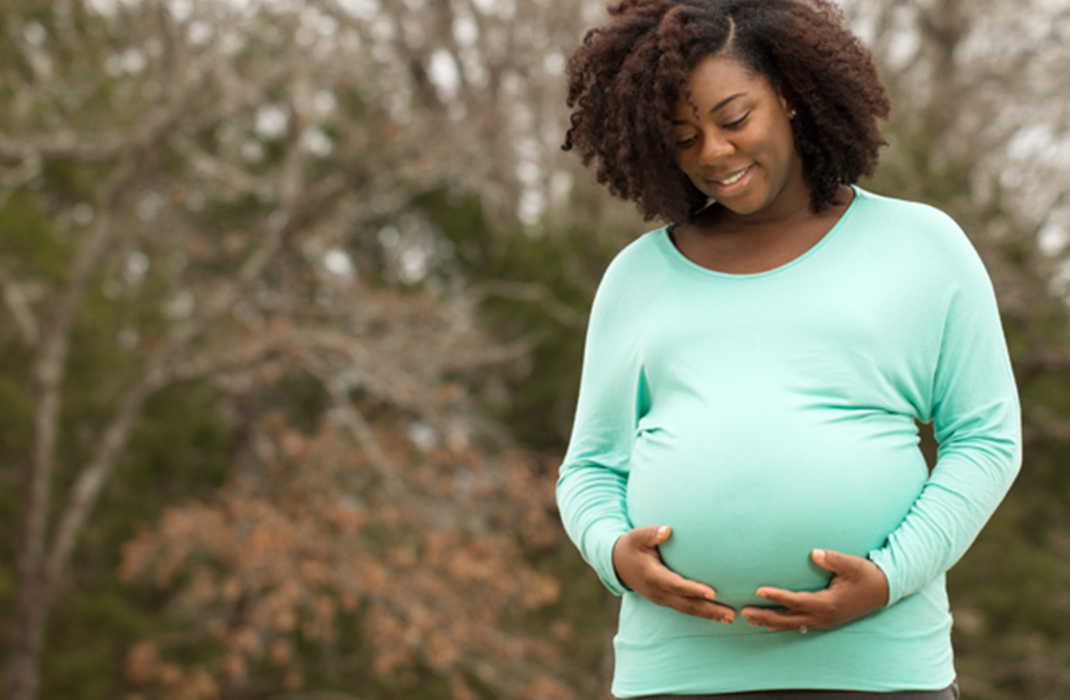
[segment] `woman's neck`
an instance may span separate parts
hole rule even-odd
[[[839,198],[840,204],[831,205],[819,213],[812,212],[808,195],[800,204],[797,198],[785,200],[756,214],[739,216],[715,204],[708,208],[690,225],[673,227],[673,242],[683,255],[697,264],[716,271],[739,274],[763,272],[783,265],[800,256],[814,246],[835,226],[855,196],[853,189],[843,186]]]

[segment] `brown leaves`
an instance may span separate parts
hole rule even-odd
[[[164,696],[176,700],[217,700],[220,696],[220,687],[214,678],[203,668],[185,668],[173,663],[167,663],[160,658],[158,645],[150,640],[134,646],[127,655],[125,666],[125,672],[128,679],[135,684],[152,684],[159,688]],[[144,700],[145,696],[138,694],[130,694],[127,700]]]
[[[130,650],[125,671],[130,682],[164,700],[211,698],[222,689],[238,690],[255,682],[297,688],[308,669],[297,649],[302,644],[336,645],[341,624],[351,624],[354,611],[373,655],[373,670],[385,679],[397,679],[416,665],[446,678],[456,699],[476,697],[464,679],[475,676],[507,697],[569,699],[573,693],[544,675],[562,661],[555,640],[526,635],[520,622],[525,614],[555,601],[560,590],[556,579],[533,568],[524,553],[553,542],[552,481],[534,458],[519,451],[477,452],[469,442],[419,449],[407,434],[408,415],[379,405],[371,427],[405,492],[387,493],[359,449],[340,426],[327,420],[315,435],[304,435],[270,415],[256,426],[260,474],[233,481],[207,503],[192,503],[166,511],[154,528],[143,533],[125,546],[122,573],[127,580],[144,580],[171,592],[174,611],[187,621],[184,635],[148,640]],[[178,663],[193,648],[209,658],[196,668]]]

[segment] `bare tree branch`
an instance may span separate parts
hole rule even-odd
[[[538,283],[528,283],[502,279],[496,279],[479,283],[473,287],[472,293],[480,298],[493,297],[522,301],[529,301],[538,304],[548,316],[567,328],[580,332],[586,328],[586,318],[558,300],[545,285]]]
[[[314,358],[309,358],[305,363],[306,369],[318,379],[329,395],[342,420],[364,452],[370,464],[380,477],[385,491],[392,499],[398,500],[402,498],[406,490],[397,467],[387,455],[380,444],[374,432],[350,400],[346,389],[337,375],[321,362]]]
[[[32,157],[21,162],[17,167],[10,169],[6,176],[0,177],[0,184],[3,188],[0,192],[0,211],[4,208],[12,196],[21,188],[40,176],[42,163],[40,158]]]
[[[150,368],[141,381],[128,391],[97,445],[93,457],[80,472],[68,496],[51,546],[42,583],[47,594],[51,594],[64,574],[78,537],[82,530],[113,470],[120,452],[124,449],[144,403],[153,393],[166,384],[168,372],[158,365]]]
[[[148,112],[137,127],[87,137],[71,126],[40,136],[20,136],[17,140],[0,131],[0,161],[17,162],[33,159],[71,159],[89,163],[105,163],[113,161],[132,151],[143,151],[160,142],[188,118],[190,112],[198,103],[197,96],[210,83],[212,71],[206,60],[186,72],[187,79],[174,86],[164,81],[175,94]]]
[[[0,264],[0,289],[3,295],[4,301],[16,323],[23,341],[28,346],[36,345],[40,336],[40,330],[38,321],[21,287],[12,277],[7,268]]]
[[[174,143],[176,150],[185,157],[206,180],[215,180],[243,194],[251,194],[266,199],[273,194],[272,185],[264,179],[255,177],[223,159],[212,156],[194,143],[190,138],[178,137]]]

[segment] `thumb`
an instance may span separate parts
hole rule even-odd
[[[829,550],[819,549],[814,549],[811,554],[812,560],[819,566],[836,574],[849,574],[857,569],[856,557]]]
[[[643,540],[646,545],[651,547],[655,547],[666,541],[671,535],[671,528],[663,525],[654,525],[643,528],[644,534]]]

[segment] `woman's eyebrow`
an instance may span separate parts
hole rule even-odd
[[[709,110],[709,114],[715,113],[737,98],[746,96],[749,93],[741,92],[730,96],[720,101]],[[686,120],[673,120],[672,125],[680,125],[687,124]]]
[[[721,101],[714,106],[709,112],[711,114],[715,113],[724,107],[729,103],[736,99],[747,95],[747,92],[741,92],[730,96]]]

